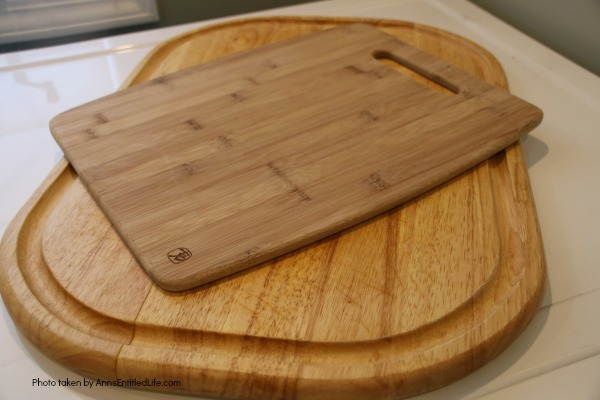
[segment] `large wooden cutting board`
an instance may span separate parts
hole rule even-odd
[[[493,359],[514,340],[535,314],[542,295],[545,269],[544,255],[521,145],[517,143],[458,177],[416,199],[368,221],[285,256],[193,290],[170,293],[150,280],[68,163],[63,159],[9,226],[0,246],[0,289],[4,303],[19,330],[50,357],[90,378],[176,380],[180,386],[146,386],[148,390],[173,391],[217,398],[254,399],[380,399],[405,397],[447,385]],[[132,85],[240,50],[353,21],[322,18],[270,18],[229,22],[204,28],[169,41],[157,49],[138,69],[128,84]],[[506,80],[496,59],[482,48],[458,36],[432,28],[400,21],[362,20],[505,89]]]
[[[542,111],[501,89],[401,41],[368,24],[349,24],[239,53],[149,81],[66,112],[52,120],[51,129],[72,165],[150,276],[166,290],[183,290],[210,282],[294,250],[381,213],[453,177],[512,144],[541,121]],[[381,61],[403,64],[447,89],[445,95],[413,80]]]

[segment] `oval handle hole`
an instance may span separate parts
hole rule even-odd
[[[387,51],[376,51],[372,53],[373,57],[385,65],[423,85],[444,95],[454,95],[459,93],[459,89],[439,76],[430,74],[424,70],[398,57]]]

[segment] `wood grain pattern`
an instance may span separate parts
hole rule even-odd
[[[147,387],[147,389],[235,399],[368,399],[400,398],[428,391],[453,382],[494,358],[516,338],[534,315],[542,297],[545,268],[544,254],[521,147],[517,143],[458,177],[409,202],[361,224],[275,260],[193,290],[169,293],[151,282],[68,163],[62,160],[9,226],[0,245],[0,291],[8,311],[21,332],[49,356],[88,377],[106,379],[153,379],[181,381],[180,387]],[[145,60],[127,84],[131,85],[242,49],[356,20],[286,18],[240,20],[207,27],[166,42]],[[507,87],[501,67],[489,53],[471,42],[441,30],[399,21],[363,20],[501,87]]]
[[[199,286],[279,256],[373,217],[444,182],[512,144],[541,122],[542,111],[502,90],[366,24],[349,24],[228,56],[149,81],[63,113],[51,121],[51,129],[72,165],[150,276],[166,290],[181,290]],[[379,60],[398,63],[442,87],[449,96],[439,93],[398,72]]]

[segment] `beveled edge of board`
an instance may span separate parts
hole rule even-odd
[[[110,379],[127,375],[127,361],[134,355],[144,358],[149,371],[172,352],[185,353],[186,349],[157,348],[149,343],[148,327],[135,326],[81,309],[81,305],[75,304],[84,315],[84,321],[66,321],[56,316],[55,312],[62,302],[71,303],[75,301],[63,288],[48,287],[49,272],[44,272],[43,258],[34,252],[39,251],[35,228],[43,225],[48,213],[76,178],[76,174],[63,158],[56,166],[8,226],[0,244],[0,291],[8,311],[19,330],[47,355],[84,375]],[[522,279],[533,280],[536,284],[533,291],[528,293],[528,301],[523,302],[521,311],[500,330],[486,338],[493,344],[480,365],[468,365],[468,355],[457,356],[445,362],[447,376],[439,376],[439,370],[428,370],[429,379],[411,382],[409,377],[391,373],[386,379],[396,381],[396,394],[413,395],[423,392],[423,384],[430,390],[445,385],[465,375],[493,358],[506,348],[527,325],[537,310],[544,292],[545,261],[542,247],[541,256],[534,265],[528,266],[515,284],[511,295],[521,290]],[[368,394],[371,398],[395,395],[384,390],[386,381],[373,386],[372,376],[356,376],[350,379],[331,380],[328,385],[318,379],[307,379],[301,387],[296,384],[295,389],[301,391],[299,398],[308,398],[312,395],[361,398]],[[488,162],[504,164],[508,171],[508,179],[513,178],[510,168],[524,168],[521,146],[518,142],[505,151],[513,160],[512,164],[507,163],[503,153]],[[260,387],[253,398],[260,398],[282,388],[265,385],[264,376],[247,369],[247,384]],[[516,188],[531,193],[525,168]],[[535,235],[541,240],[532,198],[526,206],[533,214]],[[465,307],[443,319],[446,323],[470,313]],[[189,381],[184,393],[206,394]],[[63,298],[58,302],[47,293],[48,289],[57,290]],[[211,372],[214,379],[223,378],[224,372],[215,367]],[[190,351],[186,367],[199,367]],[[371,348],[376,343],[356,343],[357,349]],[[254,346],[267,353],[260,338],[256,338]],[[106,334],[103,328],[108,325],[117,328],[114,334]],[[400,344],[412,344],[413,335],[406,335]],[[348,364],[330,363],[328,369],[340,369]],[[304,347],[311,348],[314,344],[299,343],[294,350],[299,351]],[[485,351],[487,343],[481,343],[471,351]],[[128,82],[133,82],[143,71],[141,66]],[[141,337],[140,344],[131,344],[134,334]],[[349,348],[333,345],[333,353]],[[333,23],[341,20],[323,18],[318,21]],[[28,257],[40,264],[25,265]],[[440,29],[425,27],[424,29],[443,34]],[[255,19],[235,21],[231,23],[249,23]],[[200,30],[181,35],[180,38],[203,31]],[[158,355],[143,353],[149,348]],[[388,348],[390,341],[378,341]],[[284,384],[284,392],[294,396]],[[358,386],[365,393],[355,392]],[[383,21],[391,25],[395,21]],[[508,300],[502,306],[509,307]],[[293,21],[294,17],[283,19]],[[162,46],[152,53],[158,53]],[[386,361],[380,358],[377,363]],[[173,45],[173,40],[166,43]]]

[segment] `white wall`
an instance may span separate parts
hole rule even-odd
[[[470,0],[475,4],[504,20],[518,29],[587,69],[600,76],[600,0]]]

